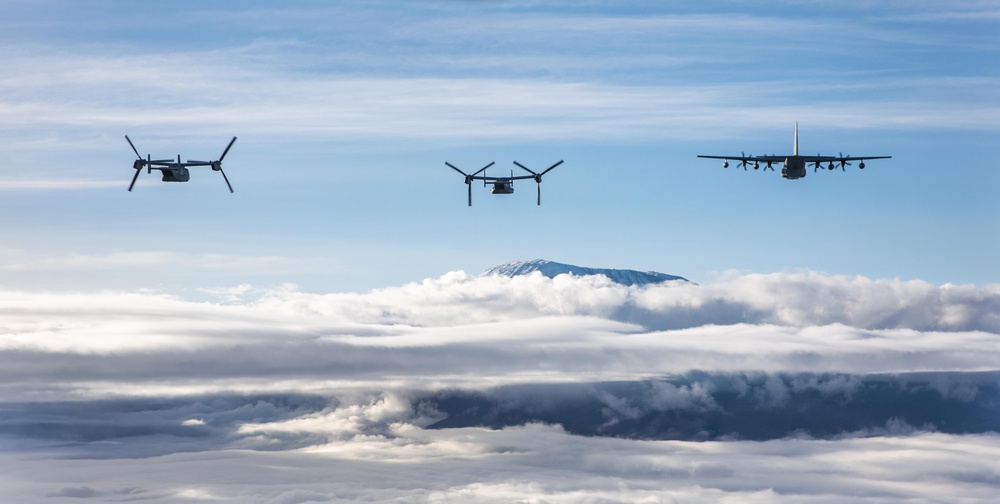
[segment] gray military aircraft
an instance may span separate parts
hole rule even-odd
[[[739,156],[724,156],[698,155],[699,158],[724,159],[723,168],[729,168],[729,160],[738,161],[745,171],[748,162],[753,162],[753,169],[758,170],[761,163],[765,163],[764,170],[770,169],[774,171],[772,163],[783,162],[781,177],[791,180],[806,177],[806,169],[808,164],[813,164],[814,172],[823,167],[822,164],[828,163],[827,170],[834,170],[838,163],[842,171],[846,171],[845,166],[851,165],[850,161],[860,160],[858,168],[863,170],[865,166],[864,160],[877,159],[888,159],[892,156],[840,156],[804,155],[799,155],[798,124],[796,121],[794,131],[793,152],[791,156],[779,155],[747,156],[743,153]]]
[[[513,181],[518,180],[535,179],[537,186],[537,205],[540,205],[540,185],[543,178],[541,177],[564,162],[562,160],[540,172],[536,172],[515,161],[513,163],[531,174],[529,175],[514,176],[512,172],[510,176],[493,177],[485,175],[485,170],[495,163],[492,162],[472,174],[468,174],[446,161],[445,164],[465,177],[465,182],[468,186],[468,206],[471,206],[472,200],[471,182],[475,180],[483,180],[485,188],[489,182],[493,184],[491,191],[492,194],[512,194],[514,190],[513,187]]]
[[[190,160],[181,163],[181,158],[178,154],[176,162],[172,159],[160,160],[152,160],[149,154],[144,160],[127,135],[124,136],[137,156],[137,160],[133,162],[133,167],[136,171],[128,188],[131,192],[142,168],[146,168],[148,174],[154,169],[160,170],[162,175],[162,182],[187,182],[190,178],[188,167],[201,166],[210,166],[213,171],[217,171],[221,173],[231,193],[234,192],[221,166],[222,161],[238,137],[233,137],[217,161],[198,161]]]

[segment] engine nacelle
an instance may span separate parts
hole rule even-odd
[[[859,169],[863,169],[865,168],[865,164],[863,161],[859,163]]]
[[[722,165],[722,166],[724,169],[729,167],[729,164],[727,159]]]

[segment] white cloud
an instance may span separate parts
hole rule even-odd
[[[117,187],[123,187],[122,180],[91,180],[69,179],[0,179],[0,191],[7,190],[22,190],[26,189],[41,190],[72,190]]]
[[[744,275],[705,286],[686,283],[668,283],[646,287],[628,287],[612,283],[602,276],[573,277],[565,274],[550,280],[538,274],[512,278],[496,277],[473,277],[461,272],[452,272],[435,279],[361,293],[344,293],[321,295],[283,291],[261,298],[261,306],[280,311],[348,316],[355,321],[371,323],[398,323],[419,326],[437,326],[488,322],[549,316],[588,316],[637,323],[652,328],[682,328],[713,324],[770,324],[795,327],[825,326],[837,324],[866,329],[969,330],[1000,332],[1000,286],[934,285],[921,281],[877,280],[809,272]]]
[[[617,84],[586,79],[563,81],[547,78],[527,78],[322,75],[281,72],[255,61],[243,64],[241,51],[200,54],[183,53],[111,59],[99,56],[12,53],[6,55],[16,77],[0,82],[0,93],[13,98],[0,104],[7,128],[13,132],[33,128],[98,131],[118,134],[136,128],[135,117],[144,117],[141,128],[176,134],[180,126],[186,135],[203,136],[225,131],[249,135],[279,135],[366,140],[392,138],[471,139],[485,141],[514,138],[587,139],[717,138],[720,127],[737,131],[752,127],[787,127],[791,118],[807,118],[817,124],[889,129],[996,129],[1000,122],[1000,106],[989,99],[996,80],[987,78],[855,78],[844,84],[833,84],[827,79],[767,80],[711,84]],[[153,66],[165,73],[210,74],[212,79],[149,79],[148,74],[125,69]],[[810,101],[808,107],[788,98],[806,92],[851,98],[839,100]],[[858,97],[859,88],[868,94],[898,90],[884,97]],[[331,100],[330,96],[350,96],[351,100]],[[155,150],[156,145],[142,145],[140,149]]]
[[[0,291],[4,307],[0,321],[0,373],[9,384],[8,393],[27,394],[63,390],[104,394],[116,390],[223,390],[241,382],[240,390],[275,390],[290,386],[323,391],[341,382],[370,383],[388,379],[429,386],[460,383],[477,386],[527,382],[632,379],[698,370],[720,372],[764,371],[860,373],[993,370],[1000,357],[1000,289],[996,286],[935,286],[919,281],[875,280],[808,273],[745,275],[707,285],[675,283],[649,287],[625,287],[598,276],[473,277],[454,271],[436,279],[362,293],[308,294],[286,287],[258,292],[248,285],[217,293],[227,304],[195,302],[155,293],[61,293]],[[825,385],[834,391],[852,386],[846,383]]]
[[[449,432],[414,429],[394,432],[399,437],[361,436],[328,444],[321,450],[191,452],[124,460],[61,458],[1,453],[0,463],[18,477],[4,483],[5,495],[21,502],[35,502],[40,495],[132,498],[175,503],[197,496],[251,502],[346,502],[350,501],[479,502],[541,501],[548,502],[803,502],[833,503],[846,501],[911,502],[918,500],[989,502],[995,494],[1000,442],[996,436],[955,436],[935,434],[849,439],[834,442],[792,439],[763,442],[710,442],[644,441],[570,436],[557,427],[534,425],[501,430],[463,429]]]
[[[13,272],[57,272],[117,269],[135,267],[165,267],[222,270],[252,271],[257,269],[282,270],[305,268],[313,266],[322,260],[318,258],[295,258],[279,256],[259,256],[224,254],[197,254],[157,251],[118,252],[87,254],[40,254],[13,248],[0,249],[0,271]],[[237,298],[250,292],[247,286],[219,289],[201,289],[203,292]]]

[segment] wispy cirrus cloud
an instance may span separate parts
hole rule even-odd
[[[133,55],[109,54],[98,47],[73,56],[41,46],[0,48],[11,71],[0,83],[0,111],[10,135],[26,128],[85,129],[116,132],[137,128],[160,131],[183,129],[193,136],[221,130],[274,135],[335,137],[359,140],[394,138],[557,139],[710,137],[721,127],[736,130],[765,125],[786,127],[791,118],[806,118],[817,123],[873,128],[993,130],[1000,124],[995,77],[970,75],[944,78],[851,68],[800,68],[792,78],[772,78],[754,71],[762,62],[732,69],[747,79],[719,79],[708,85],[703,79],[683,78],[621,81],[566,71],[511,73],[504,69],[531,65],[538,55],[517,44],[488,58],[431,47],[419,54],[444,68],[473,63],[490,68],[463,72],[363,72],[321,53],[306,51],[315,41],[270,41],[266,39],[230,49],[148,52]],[[572,68],[576,52],[553,43],[552,30],[587,34],[595,30],[628,33],[640,52],[627,50],[626,58],[648,58],[635,62],[641,67],[688,62],[729,68],[742,63],[720,61],[702,52],[695,63],[684,48],[652,50],[642,41],[669,28],[701,33],[723,21],[715,15],[619,18],[536,18],[508,20],[536,35],[547,42],[535,44],[561,56],[544,58],[548,65],[565,59]],[[723,20],[749,32],[787,31],[788,20],[746,16]],[[836,33],[849,39],[853,26],[828,26],[791,22],[804,38],[818,33]],[[586,52],[587,68],[601,67],[600,57]],[[606,64],[621,66],[623,59],[609,53]],[[212,76],[208,78],[150,78],[171,75]],[[453,32],[459,29],[449,25],[440,28]]]
[[[119,180],[94,180],[72,179],[0,179],[0,191],[9,190],[38,190],[42,191],[53,190],[71,190],[100,189],[112,187],[120,188],[123,183]]]
[[[180,267],[198,269],[230,269],[243,270],[259,268],[281,269],[290,267],[305,268],[319,259],[295,258],[276,256],[258,256],[223,254],[192,254],[177,252],[152,251],[116,252],[100,254],[54,254],[42,256],[17,249],[0,249],[0,271],[13,272],[43,272],[86,271],[143,267]],[[121,186],[119,181],[114,185]]]
[[[94,128],[121,131],[135,126],[135,116],[145,117],[142,129],[184,126],[190,135],[224,130],[260,134],[327,136],[358,139],[436,137],[444,139],[466,137],[489,139],[521,137],[546,138],[605,138],[610,134],[628,138],[688,137],[701,131],[705,139],[720,123],[732,128],[763,124],[786,127],[790,118],[807,117],[814,122],[874,128],[904,128],[993,129],[1000,125],[1000,108],[989,104],[944,102],[939,98],[835,101],[802,105],[777,95],[803,89],[816,92],[813,82],[778,83],[769,81],[711,86],[631,86],[527,80],[474,79],[344,78],[275,80],[263,73],[246,78],[237,77],[227,87],[231,96],[217,102],[209,97],[219,89],[213,85],[168,96],[166,101],[184,103],[177,106],[152,97],[141,104],[124,105],[111,102],[96,106],[89,100],[59,103],[43,98],[2,106],[4,114],[17,117],[17,127]],[[965,83],[972,95],[983,94],[994,83],[977,79]],[[150,95],[140,82],[118,87],[123,95]],[[922,94],[933,95],[940,86],[930,82]],[[353,96],[351,101],[331,101],[328,96]],[[900,88],[913,89],[914,82],[899,83]],[[871,82],[885,90],[891,83]]]

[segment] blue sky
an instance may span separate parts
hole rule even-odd
[[[318,2],[0,1],[0,499],[21,502],[428,502],[836,502],[995,501],[1000,472],[1000,267],[1000,180],[995,161],[1000,129],[1000,5],[995,1],[689,2],[384,1]],[[894,158],[788,181],[777,174],[728,169],[697,154],[788,154],[796,121],[804,154],[890,155]],[[626,287],[601,276],[476,276],[501,262],[534,257],[584,266],[662,271],[694,281]],[[123,135],[155,158],[212,159],[237,135],[224,164],[235,193],[210,169],[193,169],[190,183],[168,185],[145,173],[128,193],[134,157]],[[540,208],[530,180],[505,197],[476,186],[469,209],[463,180],[443,163],[502,174],[516,162],[539,168],[566,161],[545,177]]]
[[[459,269],[475,273],[507,260],[541,258],[590,266],[658,270],[706,283],[725,271],[768,272],[795,270],[983,285],[1000,281],[994,259],[1000,250],[1000,178],[993,162],[1000,124],[998,7],[995,2],[703,2],[685,7],[655,2],[365,2],[285,2],[88,2],[6,1],[0,40],[5,69],[0,85],[0,211],[2,283],[12,288],[151,289],[192,295],[199,288],[293,283],[311,292],[338,292],[401,284]],[[794,121],[799,121],[803,153],[893,155],[893,159],[787,182],[774,173],[734,172],[696,154],[789,153]],[[188,184],[166,184],[144,173],[133,193],[126,192],[133,158],[124,134],[155,158],[215,159],[231,136],[239,137],[224,166],[237,193],[229,195],[219,174],[197,169]],[[465,206],[465,185],[443,162],[473,169],[495,160],[498,174],[515,166],[544,167],[562,159],[566,162],[546,177],[537,208],[532,181],[517,184],[515,195],[501,197],[475,186],[472,209]]]

